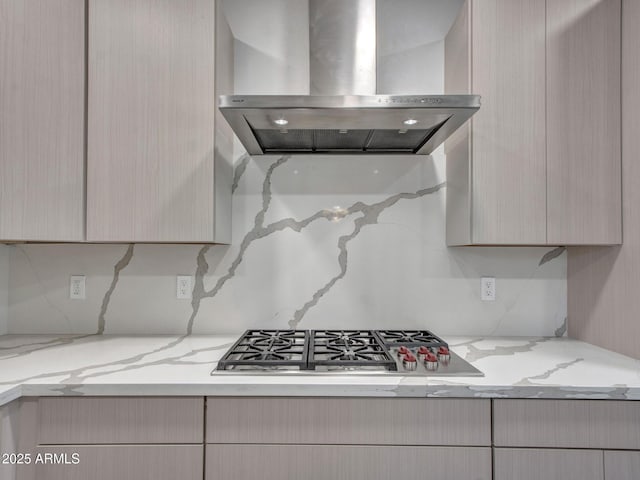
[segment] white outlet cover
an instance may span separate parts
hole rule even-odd
[[[82,300],[86,299],[86,283],[84,275],[70,275],[70,289],[69,298],[76,300]]]
[[[496,301],[496,282],[495,277],[481,277],[481,301]]]
[[[192,299],[192,277],[189,275],[177,275],[176,286],[176,299]]]

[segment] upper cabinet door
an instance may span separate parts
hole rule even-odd
[[[473,243],[490,244],[520,244],[525,243],[544,244],[546,240],[545,95],[545,0],[481,0],[472,3],[472,92],[482,96],[482,107],[472,119],[472,154],[473,158],[472,179],[474,187],[472,191]]]
[[[547,96],[548,242],[552,244],[618,244],[622,242],[621,207],[621,6],[620,0],[548,0],[547,5]]]
[[[82,241],[84,237],[84,169],[85,43],[85,0],[0,0],[0,240],[33,241]]]
[[[445,40],[445,86],[447,93],[474,93],[482,96],[481,108],[469,123],[447,141],[447,244],[452,245],[593,245],[621,243],[620,0],[468,0]]]
[[[545,35],[545,0],[468,0],[445,40],[445,89],[448,94],[472,93],[481,95],[481,108],[470,121],[447,141],[447,241],[449,245],[497,244],[546,244],[546,238]]]
[[[206,0],[89,0],[87,236],[88,241],[165,242],[214,242],[214,137],[216,104],[214,71],[215,51],[215,1]]]

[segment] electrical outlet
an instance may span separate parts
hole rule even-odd
[[[69,299],[77,299],[84,300],[86,297],[86,292],[85,275],[71,275],[70,280],[70,288]]]
[[[177,286],[176,299],[191,299],[192,295],[192,277],[188,275],[177,275]]]
[[[481,277],[481,301],[496,301],[496,284],[495,277]]]

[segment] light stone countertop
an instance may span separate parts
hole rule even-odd
[[[640,400],[640,361],[582,342],[565,338],[497,337],[474,338],[468,337],[445,337],[452,350],[484,372],[485,377],[435,377],[369,376],[213,375],[209,375],[217,361],[239,336],[192,335],[188,336],[128,336],[88,335],[80,336],[8,335],[0,337],[0,406],[22,396],[76,395],[101,395],[284,396],[462,397],[509,398],[572,398]]]

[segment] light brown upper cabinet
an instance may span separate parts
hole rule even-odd
[[[84,237],[84,166],[85,0],[0,0],[0,241],[82,241]]]
[[[446,143],[447,165],[447,244],[452,245],[589,245],[621,243],[620,50],[621,0],[467,0],[445,40],[445,88],[447,93],[474,93],[482,96],[482,106],[478,113]]]
[[[231,33],[225,21],[216,15],[216,2],[209,0],[160,1],[156,0],[89,0],[87,203],[87,242],[230,242],[231,162],[232,135],[217,113],[217,93],[232,93],[233,61]]]

